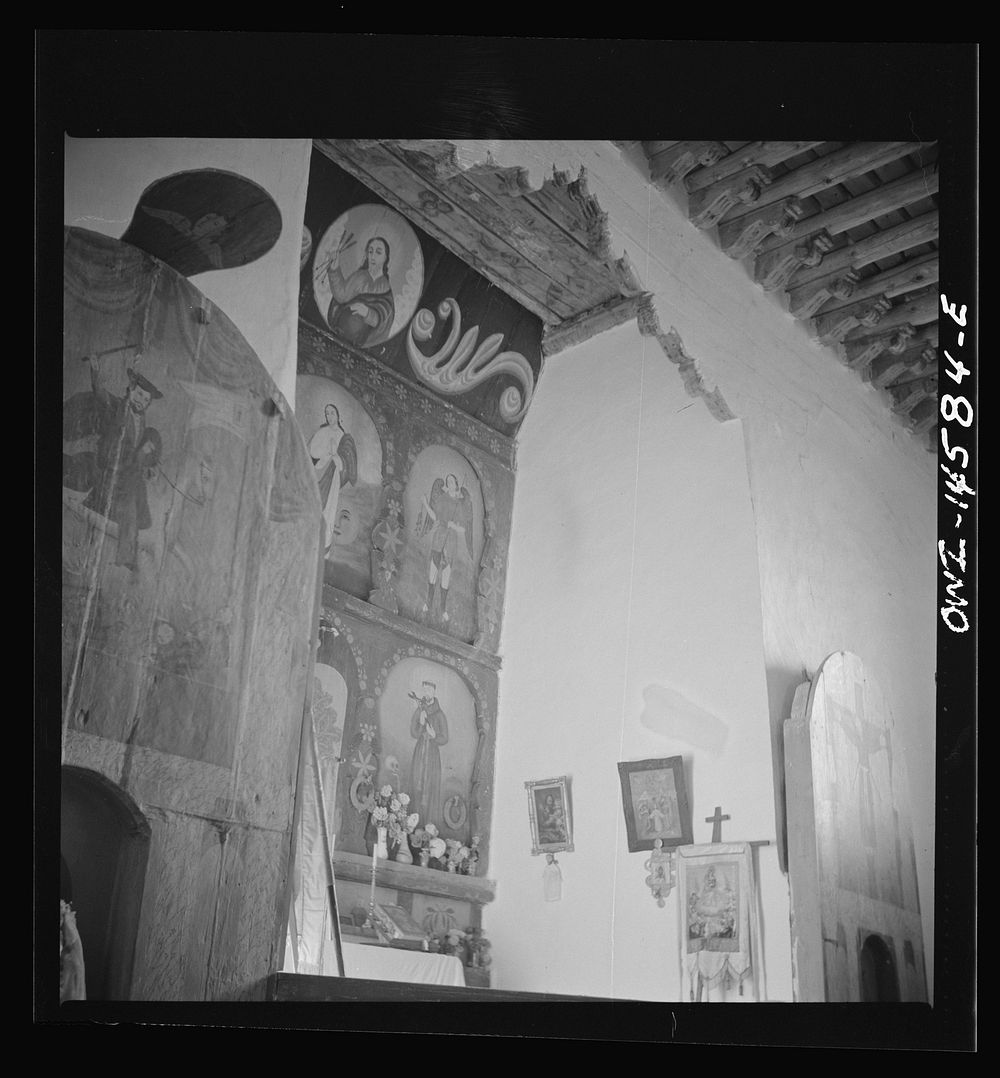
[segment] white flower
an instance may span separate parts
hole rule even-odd
[[[406,824],[407,829],[412,831],[416,826],[419,821],[419,813],[412,813],[407,817]]]
[[[437,827],[432,823],[427,823],[425,826],[425,830],[427,834],[433,838],[437,837],[439,833]]]
[[[409,795],[405,793],[401,793],[397,796],[400,803],[404,808],[408,806],[411,800]]]
[[[381,796],[387,798],[391,797],[393,792],[391,785],[387,784],[381,788],[380,793]]]
[[[430,855],[436,858],[440,858],[445,851],[446,847],[444,840],[440,838],[433,838],[430,843],[429,846]]]
[[[384,806],[377,806],[372,812],[372,817],[378,824],[388,819],[388,812]]]
[[[399,800],[394,797],[390,802],[390,809],[395,813],[399,811],[401,807],[401,804]]]

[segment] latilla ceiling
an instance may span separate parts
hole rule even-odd
[[[934,449],[937,412],[938,208],[937,144],[932,142],[618,141],[620,149],[648,164],[650,182],[686,200],[691,227],[713,232],[721,256],[741,260],[758,287],[774,294],[831,354],[876,388],[896,421]],[[543,351],[548,355],[639,313],[649,298],[626,260],[612,257],[604,212],[586,189],[586,178],[556,173],[535,192],[524,170],[487,163],[466,168],[457,161],[453,144],[445,141],[317,139],[315,145],[537,315],[544,325]]]
[[[788,311],[860,377],[877,388],[896,420],[936,449],[933,431],[937,417],[938,208],[937,144],[916,142],[832,142],[647,141],[616,143],[625,150],[642,147],[653,183],[675,194],[686,194],[690,221],[695,228],[714,231],[721,255],[741,260],[760,289],[782,295]]]

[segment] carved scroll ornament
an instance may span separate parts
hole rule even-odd
[[[447,298],[438,305],[438,315],[443,319],[454,316],[449,337],[439,351],[429,357],[420,351],[416,342],[429,340],[436,323],[435,314],[424,308],[417,312],[407,333],[407,352],[412,369],[423,384],[446,396],[456,396],[468,392],[485,381],[502,374],[512,375],[522,384],[523,392],[513,385],[503,391],[499,404],[500,415],[508,423],[516,422],[526,413],[534,388],[533,371],[524,356],[514,351],[499,352],[504,334],[492,334],[477,346],[479,326],[471,327],[461,338],[461,312],[454,298]]]

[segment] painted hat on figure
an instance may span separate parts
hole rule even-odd
[[[130,367],[127,371],[130,386],[137,386],[150,394],[151,399],[162,399],[163,393],[147,379]]]

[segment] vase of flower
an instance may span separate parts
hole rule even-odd
[[[420,849],[419,854],[419,862],[420,866],[425,868],[429,867],[430,850],[425,847]]]
[[[397,844],[394,858],[397,863],[404,864],[413,864],[413,857],[409,847],[409,844],[405,836]]]

